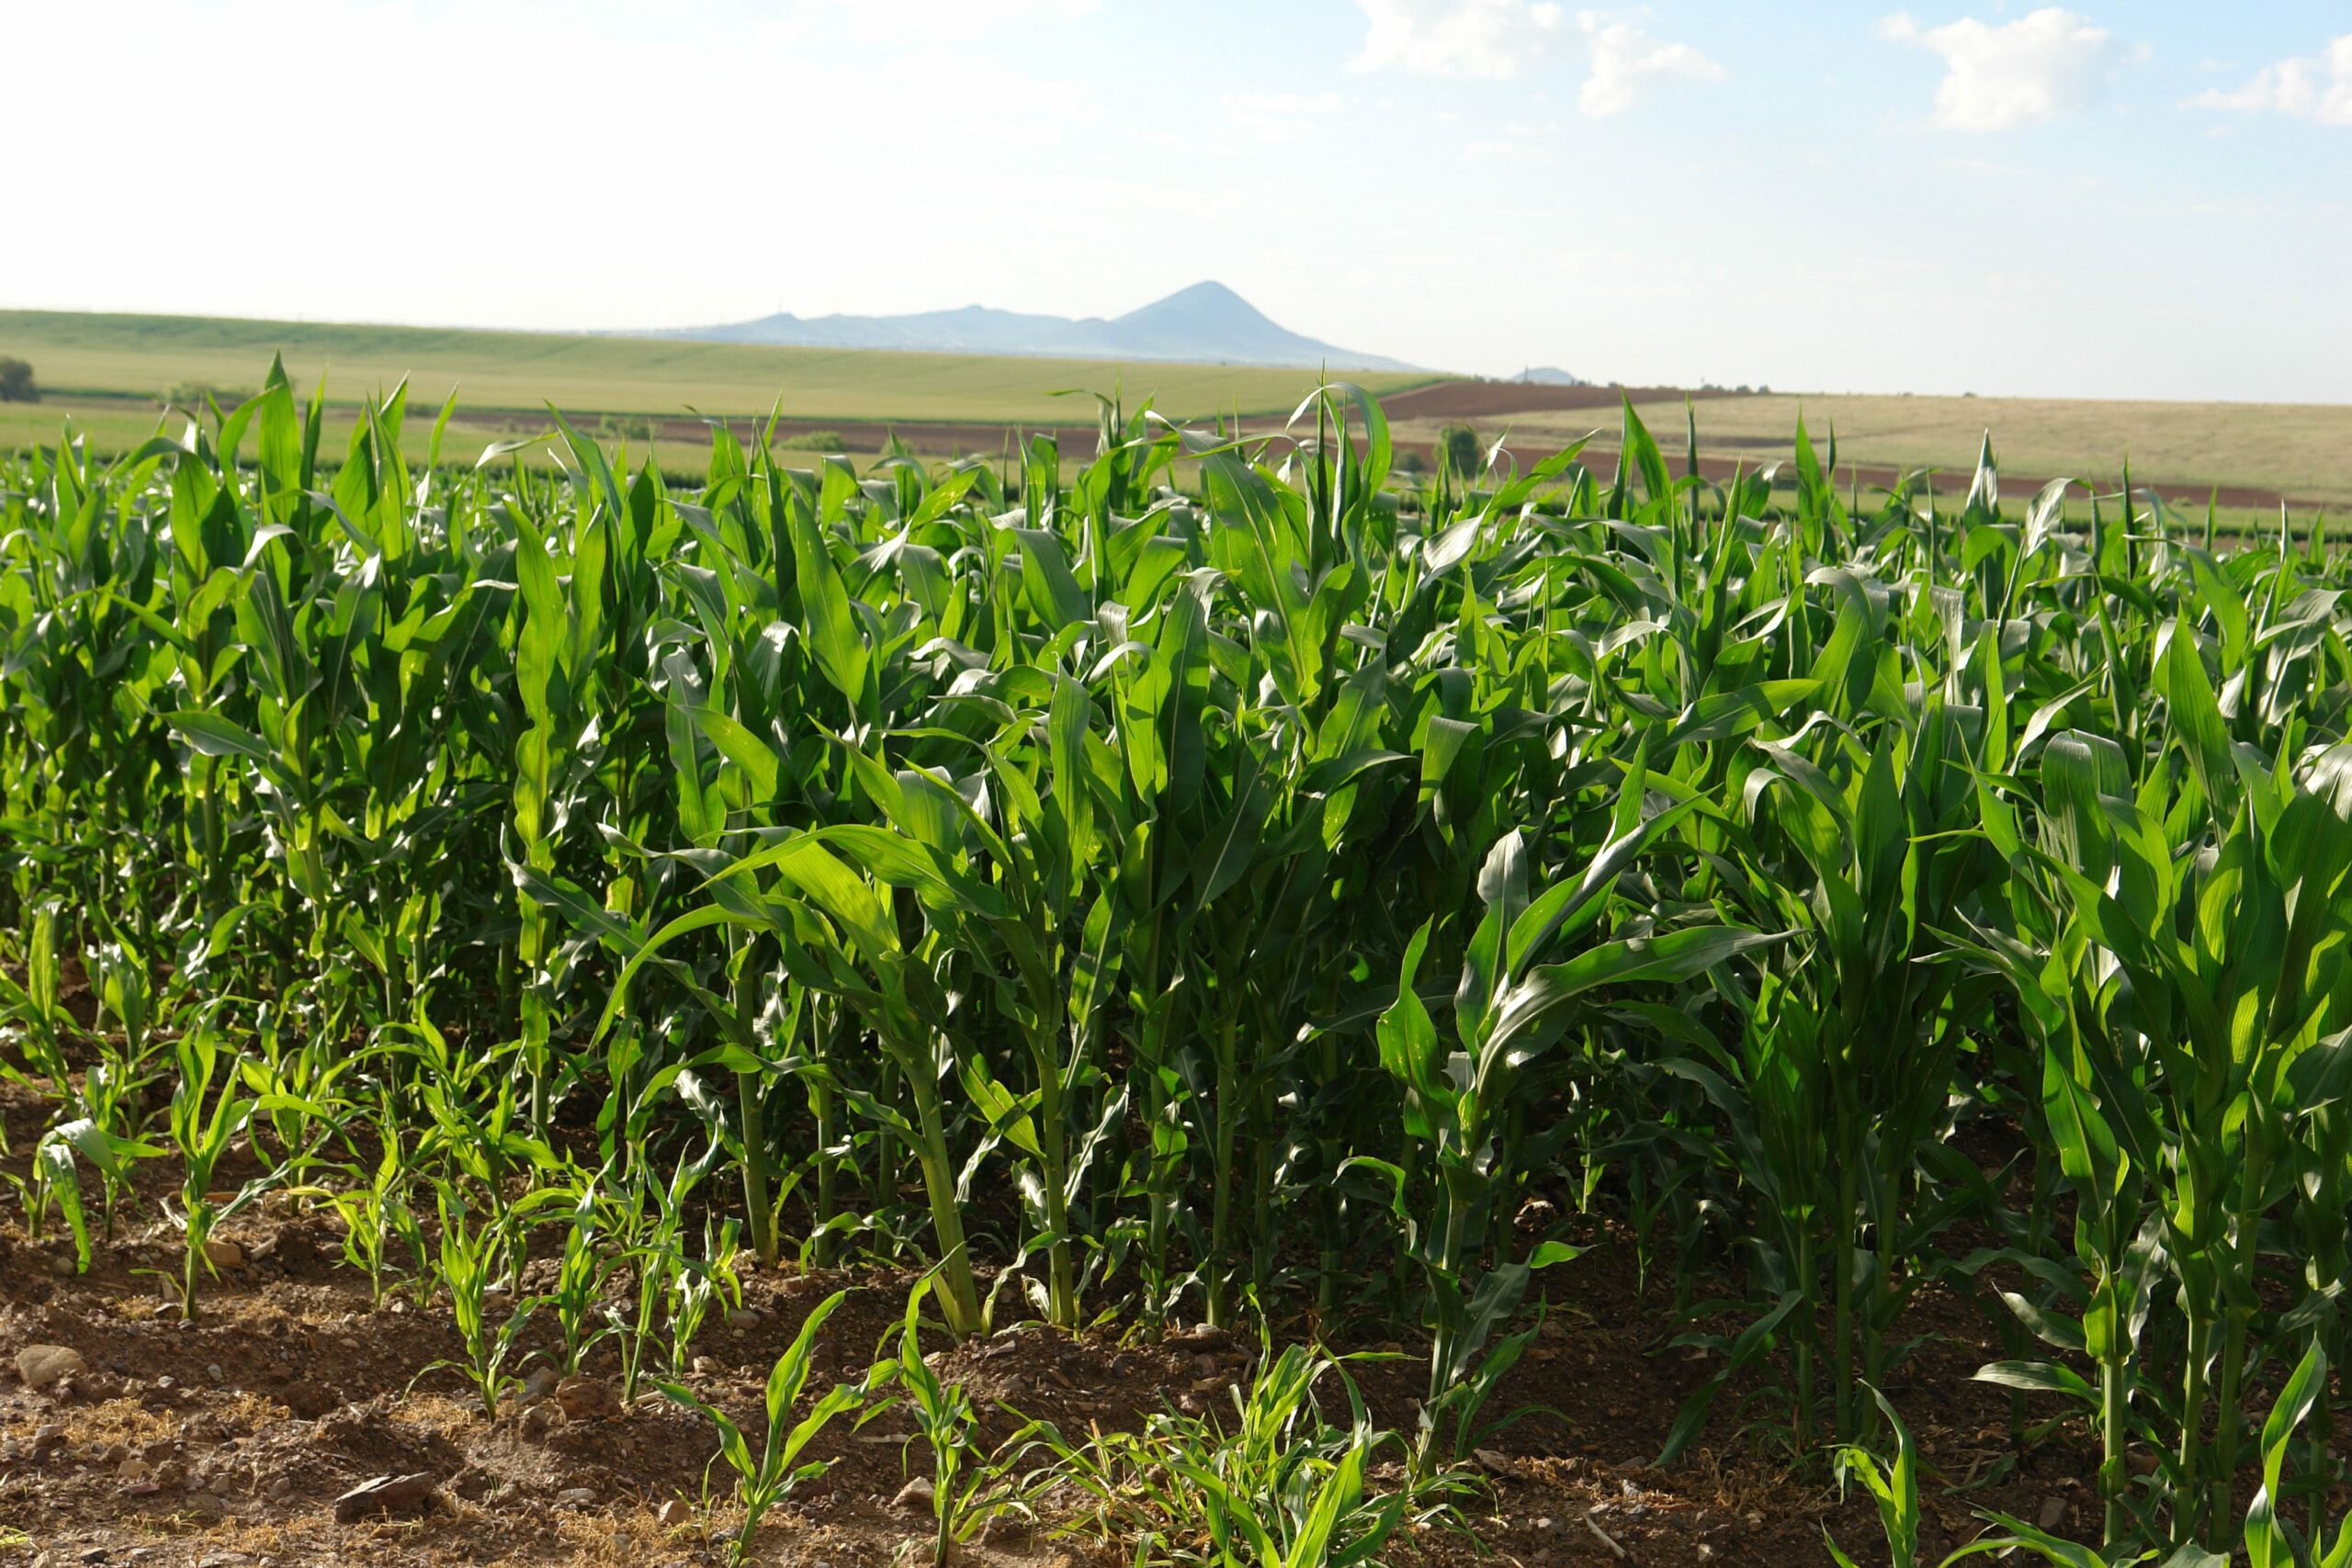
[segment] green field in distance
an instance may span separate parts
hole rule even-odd
[[[331,402],[351,403],[408,377],[412,406],[437,406],[455,388],[462,409],[537,411],[549,401],[567,412],[679,416],[690,412],[735,417],[765,413],[780,397],[786,417],[801,420],[1091,423],[1093,399],[1056,392],[1121,394],[1131,408],[1146,400],[1174,419],[1288,412],[1316,379],[1307,369],[754,346],[611,336],[153,315],[0,310],[0,352],[31,362],[45,393],[66,401],[95,397],[149,398],[193,382],[241,396],[255,390],[273,354],[282,354],[291,378],[305,390],[325,374]],[[1441,378],[1425,373],[1361,373],[1347,378],[1382,394]],[[0,444],[17,444],[21,404],[0,428]],[[40,439],[54,439],[56,419],[40,421]]]

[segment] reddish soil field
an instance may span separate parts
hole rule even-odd
[[[149,1269],[176,1269],[176,1246],[149,1197],[80,1278],[56,1237],[33,1246],[14,1219],[0,1233],[0,1365],[31,1343],[72,1348],[88,1370],[35,1392],[0,1371],[0,1562],[123,1562],[201,1568],[327,1563],[707,1563],[724,1560],[710,1532],[736,1517],[709,1425],[656,1394],[619,1406],[611,1342],[591,1353],[577,1418],[551,1399],[487,1417],[453,1372],[424,1370],[458,1348],[445,1307],[369,1309],[364,1279],[343,1263],[331,1221],[284,1203],[229,1225],[245,1258],[208,1288],[201,1319],[185,1324]],[[1792,1473],[1766,1438],[1741,1429],[1771,1407],[1727,1389],[1702,1441],[1672,1468],[1652,1463],[1682,1397],[1711,1370],[1704,1353],[1665,1347],[1680,1329],[1660,1280],[1640,1280],[1632,1240],[1614,1224],[1592,1222],[1587,1256],[1551,1273],[1552,1315],[1494,1407],[1548,1406],[1484,1449],[1462,1517],[1490,1556],[1443,1529],[1428,1529],[1390,1552],[1396,1564],[1824,1564],[1823,1527],[1868,1562],[1881,1551],[1875,1517],[1859,1488],[1841,1505],[1823,1463]],[[1999,1349],[1973,1306],[1933,1286],[1917,1298],[1906,1333],[1927,1336],[1891,1393],[1916,1428],[1928,1469],[1928,1537],[1939,1551],[1975,1532],[1973,1506],[2001,1507],[2077,1535],[2095,1527],[2091,1452],[2072,1427],[2027,1453],[2010,1449],[2005,1394],[1967,1378]],[[1042,1416],[1069,1433],[1137,1423],[1151,1409],[1224,1410],[1260,1351],[1257,1339],[1201,1329],[1076,1337],[1017,1326],[943,1352],[933,1363],[971,1393],[991,1442]],[[757,1319],[713,1324],[696,1342],[693,1388],[743,1423],[753,1421],[766,1371],[826,1292],[850,1292],[824,1332],[812,1388],[856,1379],[896,1329],[909,1280],[895,1269],[867,1268],[819,1277],[790,1269],[748,1276],[745,1299]],[[883,1564],[927,1536],[929,1519],[896,1506],[909,1474],[929,1474],[929,1455],[896,1409],[855,1431],[837,1423],[820,1446],[840,1462],[768,1517],[755,1560],[774,1563]],[[1059,1535],[1049,1509],[1028,1525],[999,1520],[959,1556],[972,1565],[1126,1563],[1133,1551]],[[429,1475],[431,1498],[397,1517],[338,1523],[334,1500],[371,1476]],[[1408,1427],[1422,1371],[1411,1359],[1353,1366],[1379,1421]],[[0,1091],[11,1152],[0,1165],[20,1176],[44,1112],[31,1093]],[[1340,1337],[1338,1348],[1375,1349],[1369,1327]],[[546,1259],[524,1281],[543,1288]]]
[[[1382,409],[1392,421],[1424,419],[1478,420],[1528,412],[1585,409],[1615,410],[1629,397],[1635,404],[1686,398],[1702,400],[1743,395],[1726,389],[1690,389],[1663,387],[1562,386],[1510,382],[1456,381],[1400,392],[1381,400]]]

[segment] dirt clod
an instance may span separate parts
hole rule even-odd
[[[610,1384],[591,1377],[574,1376],[560,1382],[554,1391],[554,1398],[569,1421],[581,1422],[613,1418],[620,1414],[619,1397]]]
[[[87,1371],[87,1364],[81,1353],[68,1347],[35,1343],[19,1349],[14,1359],[18,1377],[28,1389],[40,1389],[69,1376],[78,1375]]]

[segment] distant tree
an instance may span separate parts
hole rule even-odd
[[[31,365],[21,358],[0,355],[0,402],[37,402],[40,399],[40,392]]]
[[[210,402],[224,410],[232,409],[247,399],[247,393],[201,379],[176,381],[164,390],[159,400],[166,405],[191,412],[201,412]]]
[[[1466,424],[1453,423],[1444,426],[1439,433],[1437,449],[1443,468],[1465,482],[1475,479],[1482,473],[1485,466],[1483,447],[1476,432]]]

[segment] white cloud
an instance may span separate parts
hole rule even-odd
[[[1579,106],[1589,118],[1602,118],[1633,107],[1659,79],[1721,80],[1723,67],[1688,44],[1658,41],[1630,21],[1596,10],[1576,12],[1572,30],[1564,6],[1544,0],[1358,0],[1370,26],[1363,44],[1348,69],[1360,73],[1394,69],[1427,75],[1501,79],[1515,76],[1523,66],[1544,58],[1571,35],[1582,38],[1589,70],[1579,92]]]
[[[788,20],[803,22],[831,37],[870,46],[923,47],[972,41],[1016,26],[1075,21],[1098,10],[1101,0],[891,0],[885,6],[867,0],[797,0],[783,13]]]
[[[2265,67],[2241,87],[2228,91],[2210,90],[2189,100],[2190,107],[2253,112],[2274,112],[2330,126],[2352,126],[2352,32],[2332,39],[2319,59],[2290,59]]]
[[[1922,29],[1906,13],[1897,13],[1879,24],[1880,38],[1928,50],[1943,58],[1947,72],[1936,94],[1934,123],[1949,130],[1983,134],[2050,119],[2090,107],[2104,97],[2114,73],[2131,52],[2120,39],[2078,14],[2049,6],[1998,27],[1972,17],[1942,27]]]
[[[1358,0],[1370,26],[1364,42],[1348,68],[1360,73],[1395,68],[1419,74],[1502,79],[1516,75],[1521,64],[1546,52],[1565,31],[1566,13],[1560,5],[1543,0]]]
[[[1590,55],[1589,73],[1579,93],[1579,107],[1588,117],[1602,118],[1634,107],[1652,83],[1663,78],[1708,82],[1723,80],[1725,70],[1688,44],[1657,42],[1631,23],[1585,10],[1577,15],[1577,25],[1588,39]]]
[[[1318,122],[1342,108],[1341,96],[1329,91],[1317,94],[1227,92],[1222,96],[1221,106],[1228,124],[1248,141],[1259,144],[1290,142],[1304,139],[1315,130]]]

